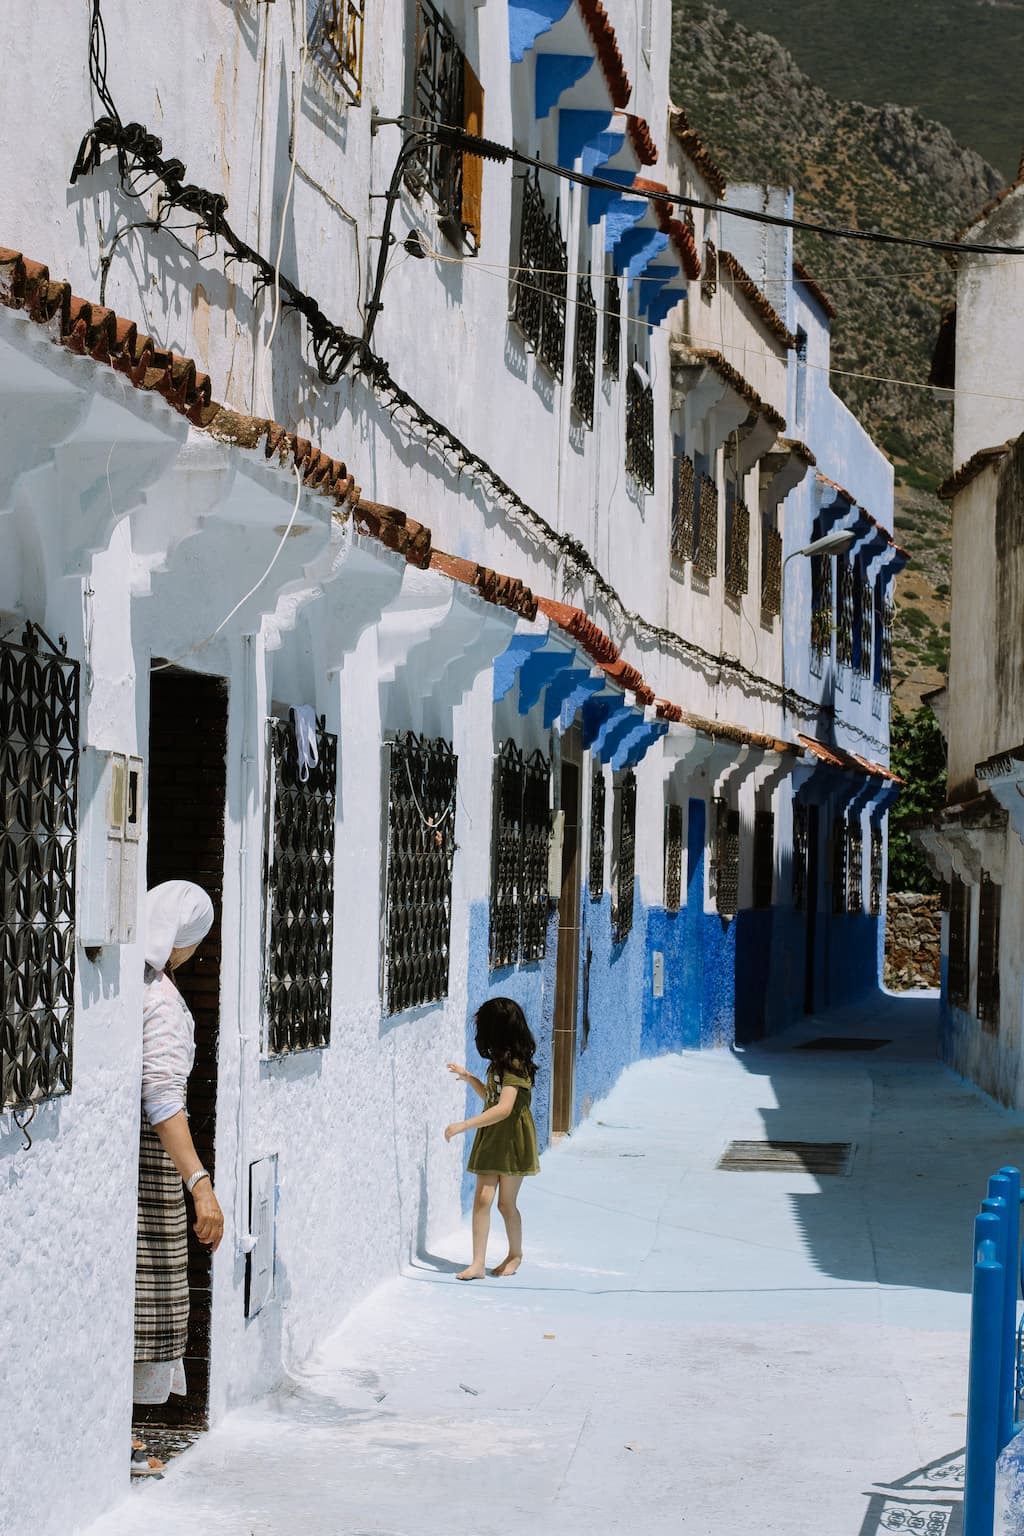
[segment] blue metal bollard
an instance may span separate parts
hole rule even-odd
[[[985,1211],[995,1208],[1001,1222],[999,1261],[1003,1265],[1004,1289],[1000,1335],[1000,1383],[997,1451],[1001,1451],[1013,1436],[1015,1385],[1015,1349],[1014,1328],[1016,1312],[1015,1281],[1016,1260],[1013,1245],[1013,1229],[1019,1205],[1019,1199],[1014,1180],[1004,1172],[989,1177],[987,1198],[981,1204]]]
[[[964,1506],[964,1536],[992,1536],[994,1516],[995,1476],[1000,1398],[1000,1338],[1003,1324],[1004,1272],[997,1256],[1002,1235],[1000,1217],[994,1212],[984,1212],[975,1219],[975,1259],[973,1279]]]

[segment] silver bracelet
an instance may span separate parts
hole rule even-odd
[[[185,1186],[188,1192],[191,1193],[195,1185],[203,1179],[210,1179],[210,1175],[205,1168],[199,1167],[185,1182]]]

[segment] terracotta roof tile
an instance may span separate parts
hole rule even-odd
[[[656,704],[657,719],[674,723],[681,723],[683,719],[683,710],[680,706],[663,699],[657,699]]]
[[[793,260],[793,275],[803,285],[829,317],[834,319],[837,315],[837,311],[832,301],[798,258]]]
[[[690,357],[711,368],[746,402],[780,432],[784,432],[786,427],[785,418],[761,397],[737,369],[717,350],[704,348],[677,349],[677,355],[683,358]]]
[[[955,238],[959,241],[971,230],[989,218],[1004,201],[1024,186],[1024,160],[1016,178],[1002,188],[965,224],[956,231]]]
[[[583,20],[590,34],[615,107],[621,109],[625,108],[631,96],[632,86],[626,71],[614,28],[601,0],[578,0],[579,9]]]
[[[619,651],[608,635],[589,619],[581,609],[542,597],[537,600],[540,611],[553,620],[574,639],[578,641],[582,648],[594,661],[603,666],[618,661]]]
[[[673,133],[687,157],[695,167],[716,197],[720,199],[724,197],[727,185],[724,175],[711,156],[700,137],[691,126],[684,111],[680,108],[673,108],[670,114],[670,123]]]
[[[743,295],[767,329],[783,342],[787,348],[796,349],[797,339],[762,291],[731,252],[721,251],[719,255],[720,269],[724,268],[729,274],[737,291]]]
[[[989,447],[978,450],[949,477],[945,480],[936,493],[941,500],[952,500],[976,478],[988,465],[997,463],[1013,448],[1015,439],[1002,444]]]
[[[531,620],[537,615],[537,601],[530,588],[516,578],[504,575],[473,561],[450,555],[434,548],[431,553],[430,566],[448,577],[472,588],[485,600]]]
[[[651,201],[651,207],[658,222],[660,231],[669,237],[684,272],[692,281],[700,277],[701,264],[693,231],[687,223],[673,216],[674,204],[659,198]],[[662,184],[637,177],[634,183],[635,189],[662,192],[669,190]]]
[[[817,460],[811,449],[800,440],[783,437],[780,442],[791,454],[798,458],[810,468],[816,468]]]
[[[627,130],[636,157],[641,165],[652,166],[659,160],[659,153],[647,121],[633,114],[626,114]]]

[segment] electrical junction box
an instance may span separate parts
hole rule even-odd
[[[548,895],[550,900],[558,901],[561,895],[562,885],[562,867],[565,821],[564,811],[558,810],[553,816],[549,840],[548,879]]]
[[[255,1243],[247,1258],[246,1295],[246,1317],[255,1317],[274,1296],[277,1159],[276,1154],[251,1163],[249,1170],[249,1229]]]
[[[142,760],[137,757],[87,746],[82,749],[80,767],[80,886],[77,937],[85,948],[132,943],[136,936],[142,792]]]
[[[664,995],[664,953],[656,950],[652,952],[652,990],[654,999],[661,999]]]

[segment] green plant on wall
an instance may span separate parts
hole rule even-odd
[[[905,824],[918,818],[935,814],[944,805],[946,788],[946,749],[938,724],[930,708],[924,703],[910,715],[894,709],[891,726],[891,764],[893,771],[906,781],[899,798],[889,817],[889,890],[897,892],[932,893],[938,888],[920,849],[912,840]]]

